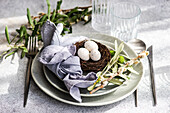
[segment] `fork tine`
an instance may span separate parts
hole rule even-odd
[[[35,35],[34,40],[34,49],[33,47],[34,51],[34,52],[38,52],[36,51],[37,45],[37,37]]]
[[[36,37],[36,47],[35,45],[36,49],[35,52],[38,52],[38,37]]]
[[[33,52],[35,52],[36,48],[36,37],[33,37]]]
[[[31,52],[35,51],[34,50],[34,41],[32,36],[31,38]]]
[[[30,37],[28,37],[28,41],[27,48],[28,52],[30,52]]]
[[[32,37],[32,52],[34,52],[35,42],[35,37]]]
[[[31,36],[29,40],[30,40],[29,52],[33,51],[32,50],[32,38]]]

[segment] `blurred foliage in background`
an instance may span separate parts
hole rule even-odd
[[[16,29],[17,34],[10,40],[11,39],[9,36],[8,29],[7,25],[5,28],[5,32],[6,38],[10,48],[6,51],[2,53],[1,52],[0,59],[4,57],[3,56],[6,58],[11,55],[19,51],[21,51],[21,58],[23,58],[28,51],[27,48],[29,38],[38,38],[38,41],[42,41],[40,30],[41,26],[48,20],[52,21],[56,26],[58,23],[62,23],[64,26],[63,30],[61,34],[61,35],[65,35],[67,33],[72,33],[72,25],[73,25],[81,21],[85,22],[84,23],[84,25],[91,21],[91,12],[92,14],[91,6],[83,7],[76,7],[72,9],[68,9],[64,10],[61,9],[62,0],[58,1],[57,4],[56,9],[51,10],[51,8],[49,0],[45,0],[47,1],[48,10],[47,13],[40,13],[36,16],[31,16],[30,11],[27,7],[27,13],[28,23],[27,25],[23,25],[18,29]]]

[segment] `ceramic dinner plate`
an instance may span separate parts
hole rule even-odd
[[[130,78],[131,79],[127,81],[116,90],[104,95],[93,97],[83,97],[82,95],[82,103],[80,103],[76,101],[67,93],[61,91],[55,88],[46,78],[43,71],[43,66],[37,59],[39,54],[37,54],[33,61],[31,70],[32,74],[32,76],[35,82],[40,88],[42,90],[47,94],[55,99],[65,103],[80,106],[100,106],[110,104],[116,102],[125,98],[131,94],[133,93],[133,92],[137,87],[143,75],[143,67],[142,63],[140,63],[133,68],[139,73],[139,75],[131,74]],[[86,36],[90,38],[96,39],[98,41],[102,43],[107,42],[108,47],[113,45],[111,44],[115,41],[113,40],[117,40],[119,45],[121,42],[120,40],[111,36],[104,35],[100,34],[75,34],[73,35],[67,35],[67,37],[82,36]],[[129,57],[132,58],[136,57],[136,53],[126,44],[124,44],[124,50]],[[106,41],[101,41],[104,40]]]

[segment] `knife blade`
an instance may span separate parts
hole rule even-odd
[[[149,55],[146,57],[148,57],[150,72],[151,83],[152,93],[153,99],[154,103],[153,103],[155,107],[157,103],[156,95],[155,82],[155,77],[154,79],[155,74],[154,76],[153,62],[153,54],[152,45],[146,50],[149,51]]]

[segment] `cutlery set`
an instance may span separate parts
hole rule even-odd
[[[24,96],[24,102],[23,106],[25,107],[27,102],[28,96],[29,88],[31,77],[31,68],[32,62],[34,58],[38,51],[37,47],[38,43],[37,38],[30,38],[30,40],[27,47],[28,47],[28,51],[29,50],[27,55],[28,59],[28,66],[26,75],[25,80]],[[154,104],[152,105],[156,106],[157,102],[156,95],[155,84],[154,77],[153,62],[153,53],[152,46],[151,46],[146,50],[149,51],[149,52],[148,58],[150,71],[151,85],[153,98]],[[137,108],[137,90],[135,90],[135,105]]]
[[[156,97],[155,83],[154,78],[153,62],[153,55],[152,44],[147,50],[148,52],[149,50],[149,55],[146,57],[148,57],[149,65],[150,72],[151,84],[153,98],[154,102],[154,106],[157,104]],[[146,44],[141,40],[139,39],[133,39],[129,41],[128,42],[128,43],[133,49],[136,53],[140,53],[141,51],[146,50]],[[138,104],[138,97],[137,88],[134,92],[135,101],[135,105],[137,108]]]

